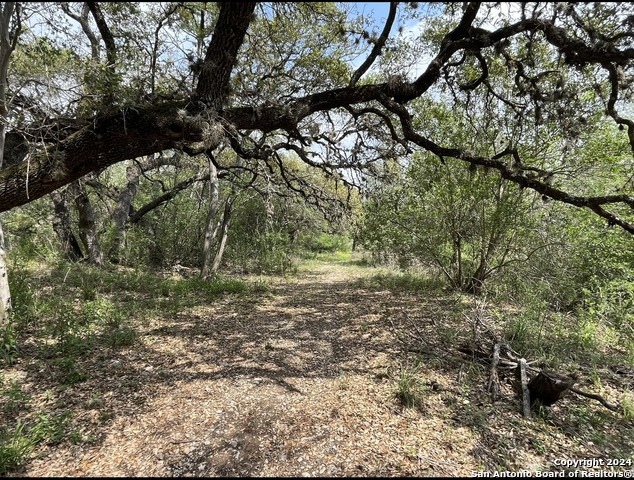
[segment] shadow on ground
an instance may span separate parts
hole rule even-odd
[[[491,453],[521,448],[537,457],[560,452],[529,436],[531,428],[520,418],[514,400],[493,405],[483,392],[486,373],[484,367],[456,362],[438,355],[469,338],[470,332],[459,329],[464,307],[448,296],[429,297],[377,288],[364,288],[345,275],[332,276],[326,271],[274,285],[269,292],[215,296],[207,302],[169,296],[159,303],[166,308],[139,320],[130,320],[138,339],[132,346],[120,348],[94,347],[77,357],[75,368],[86,376],[78,382],[65,382],[63,376],[73,373],[60,367],[58,358],[44,358],[35,351],[15,367],[23,371],[32,396],[41,400],[35,410],[52,413],[71,411],[72,428],[81,433],[79,441],[40,447],[41,458],[15,474],[32,476],[58,455],[59,470],[49,467],[47,475],[102,475],[109,461],[101,458],[99,466],[91,466],[87,458],[112,449],[133,433],[137,422],[150,426],[137,433],[141,445],[126,453],[119,470],[108,470],[109,474],[138,476],[148,474],[215,476],[258,476],[273,464],[288,464],[292,474],[363,476],[460,472],[476,466],[514,468],[506,452],[495,458]],[[376,398],[368,394],[373,406],[385,407],[388,421],[393,418],[406,422],[408,414],[389,393],[406,357],[423,366],[423,381],[433,384],[441,379],[442,390],[428,389],[425,408],[414,415],[444,415],[451,420],[441,428],[465,428],[476,436],[473,445],[467,436],[460,448],[472,457],[452,470],[438,470],[443,464],[415,457],[426,448],[423,441],[406,460],[417,467],[385,462],[358,459],[345,465],[325,459],[321,470],[299,471],[306,460],[298,453],[325,441],[335,456],[339,444],[332,443],[327,419],[345,415],[343,407],[324,412],[302,411],[302,406],[327,391],[353,403],[361,384],[346,392],[346,377],[363,378],[369,389],[376,384],[382,388]],[[432,355],[406,353],[402,338],[412,326],[429,342],[419,347],[436,353]],[[164,442],[148,461],[155,470],[130,460],[139,452],[146,452],[153,442]],[[621,431],[603,432],[605,445],[625,446]],[[594,454],[610,454],[598,448],[586,450]],[[509,417],[516,430],[508,432]],[[551,427],[541,424],[545,437]],[[570,403],[557,409],[559,416]],[[451,442],[441,437],[451,450]]]

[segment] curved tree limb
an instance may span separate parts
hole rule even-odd
[[[440,146],[416,132],[413,127],[410,114],[405,107],[383,96],[382,103],[400,117],[404,132],[405,138],[440,157],[451,157],[462,160],[474,165],[497,170],[502,177],[515,183],[522,187],[531,189],[552,199],[578,207],[588,208],[608,221],[608,225],[617,225],[634,235],[634,224],[626,221],[604,209],[605,205],[621,203],[634,209],[634,196],[624,195],[584,196],[572,195],[549,184],[549,182],[540,180],[536,177],[526,175],[514,167],[517,161],[506,163],[499,159],[508,156],[515,159],[519,157],[517,151],[509,147],[502,152],[490,158],[479,156],[465,149],[449,148]]]
[[[397,8],[399,2],[390,2],[390,8],[386,23],[381,34],[375,43],[370,55],[366,59],[353,74],[348,86],[352,87],[356,85],[359,80],[363,75],[372,65],[380,54],[388,38],[396,16]]]
[[[170,190],[149,202],[142,207],[130,214],[128,222],[132,224],[138,223],[145,215],[152,211],[178,195],[179,193],[187,188],[194,183],[208,180],[209,176],[208,172],[203,171],[177,184]]]

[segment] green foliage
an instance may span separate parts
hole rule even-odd
[[[629,340],[634,340],[634,280],[616,278],[601,282],[595,278],[584,292],[584,302],[581,314],[611,328],[620,335]]]
[[[19,355],[18,340],[14,327],[10,324],[0,326],[0,364],[9,365],[15,362]]]
[[[346,252],[350,250],[350,244],[349,240],[346,236],[337,234],[320,233],[316,235],[309,233],[302,236],[300,240],[300,248],[310,253],[326,253],[324,252],[334,253],[338,251]]]
[[[361,236],[364,246],[374,253],[384,257],[395,254],[400,266],[405,267],[418,262],[444,276],[452,287],[476,293],[480,292],[486,280],[503,268],[507,263],[521,259],[533,234],[528,212],[530,207],[529,199],[517,187],[484,172],[470,172],[462,165],[448,160],[443,164],[429,157],[419,156],[411,163],[404,175],[378,187],[366,205]]]
[[[236,217],[229,232],[229,237],[226,258],[228,264],[235,270],[247,273],[261,273],[284,274],[293,270],[295,266],[294,255],[297,251],[297,245],[289,228],[293,229],[293,225],[283,226],[284,220],[280,209],[272,208],[280,213],[280,218],[271,218],[267,222],[266,204],[257,196],[251,199],[238,207],[234,213]]]
[[[51,445],[55,445],[59,443],[64,439],[66,432],[66,424],[70,414],[70,412],[66,411],[56,415],[51,415],[41,412],[39,413],[36,421],[29,429],[29,436],[34,443],[44,442]]]
[[[126,241],[124,247],[118,252],[120,263],[134,268],[143,270],[150,266],[162,266],[164,262],[161,258],[160,247],[156,244],[160,244],[160,240],[156,238],[148,231],[137,225],[132,225],[126,233]],[[113,238],[107,238],[104,244],[106,250],[113,249],[112,244]],[[170,239],[166,239],[166,244]],[[112,235],[113,231],[108,232]]]
[[[97,298],[95,294],[93,299],[83,303],[81,310],[82,315],[80,321],[84,324],[90,324],[103,325],[109,328],[119,328],[124,320],[125,316],[124,312],[111,300],[101,296]]]
[[[284,274],[293,269],[294,262],[290,252],[292,252],[291,239],[283,232],[266,232],[256,238],[254,244],[254,252],[257,264],[252,267],[253,271],[265,273]]]
[[[51,224],[52,210],[50,203],[41,198],[18,209],[3,213],[2,221],[8,252],[8,258],[13,264],[20,265],[36,259],[53,259],[57,250],[57,245]]]
[[[53,361],[54,366],[56,367],[59,380],[63,385],[71,385],[82,382],[88,379],[88,376],[78,364],[76,359],[72,358],[72,356],[64,356]],[[62,352],[68,355],[75,354],[72,350],[71,352]]]
[[[148,238],[143,239],[146,249],[145,253],[146,257],[145,264],[151,267],[166,267],[178,264],[189,266],[199,266],[204,234],[203,230],[206,216],[206,208],[200,208],[200,204],[183,197],[179,197],[168,203],[160,212],[155,212],[146,220],[152,224],[152,230],[144,233]]]
[[[440,290],[444,284],[439,278],[428,274],[398,271],[384,271],[362,279],[358,283],[364,288],[384,288],[396,291],[427,293]]]
[[[70,415],[69,410],[58,414],[48,414],[44,412],[39,412],[34,421],[28,422],[18,419],[13,427],[6,425],[0,426],[0,474],[5,474],[23,465],[27,462],[34,447],[43,442],[53,446],[59,443],[66,437],[67,421]],[[3,414],[10,416],[16,416],[27,404],[30,398],[21,388],[18,381],[12,381],[7,389],[3,387],[0,391],[0,399],[3,405]]]
[[[396,380],[395,396],[402,405],[409,408],[423,409],[425,404],[425,398],[426,388],[420,376],[419,369],[415,367],[402,366],[398,373]]]
[[[621,407],[624,418],[628,420],[634,420],[634,394],[628,391],[624,393],[621,402]]]
[[[527,356],[532,356],[535,354],[543,353],[544,338],[547,332],[544,329],[548,320],[547,317],[548,308],[546,304],[538,298],[533,298],[531,302],[527,303],[522,310],[515,315],[511,316],[506,323],[504,335],[508,339],[515,350],[521,352]]]
[[[98,294],[123,294],[128,291],[134,291],[147,294],[154,294],[160,287],[162,280],[160,276],[142,268],[130,269],[113,267],[109,269],[104,269],[89,265],[71,263],[63,261],[58,263],[56,268],[51,273],[51,280],[58,282],[68,289],[79,289],[82,300],[96,300]],[[103,308],[108,309],[105,305]]]
[[[133,345],[136,341],[137,337],[137,333],[133,328],[124,326],[120,326],[111,330],[111,331],[106,334],[105,339],[105,344],[114,349]]]
[[[92,345],[92,339],[89,332],[89,326],[87,326],[81,312],[77,311],[63,301],[52,301],[51,305],[56,305],[54,312],[45,327],[46,332],[56,340],[55,349],[58,354],[66,356],[77,356],[89,350]]]
[[[30,397],[27,393],[23,391],[20,382],[16,380],[12,380],[8,386],[4,386],[4,381],[1,383],[3,384],[0,390],[0,399],[2,406],[2,412],[6,415],[15,415],[29,403]],[[0,380],[2,380],[1,376]]]
[[[0,427],[0,474],[4,475],[10,471],[24,465],[28,460],[35,443],[27,434],[24,422],[18,422],[14,428],[10,428],[5,426]]]
[[[12,262],[9,269],[9,284],[12,300],[11,322],[14,327],[19,330],[31,324],[36,320],[37,306],[37,298],[38,294],[36,286],[36,280],[32,276],[30,270],[16,262]]]

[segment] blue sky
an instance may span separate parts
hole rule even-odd
[[[374,12],[373,16],[377,21],[381,21],[387,18],[389,10],[389,2],[350,2],[355,4],[360,14],[366,15],[370,15]]]
[[[389,12],[390,2],[344,2],[354,4],[359,14],[372,18],[380,32],[383,28]],[[392,28],[392,34],[396,33],[398,26],[398,20],[396,20]]]
[[[353,10],[352,16],[361,15],[371,20],[373,24],[368,29],[378,33],[382,32],[389,13],[390,6],[390,2],[341,2],[349,9]],[[411,18],[403,23],[403,13],[404,5],[399,5],[397,12],[397,16],[391,30],[391,38],[393,39],[399,36],[399,28],[403,27],[402,35],[411,36],[416,36],[419,32],[421,25],[419,21]],[[410,69],[408,76],[412,79],[418,77],[428,65],[431,58],[425,57],[419,59],[419,65]],[[353,68],[357,68],[367,57],[371,49],[371,45],[368,45],[366,51],[353,60],[351,64]]]

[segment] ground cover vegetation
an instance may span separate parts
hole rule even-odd
[[[631,118],[634,7],[627,3],[390,3],[385,18],[375,18],[352,3],[211,3],[1,2],[0,7],[0,410],[0,473],[14,475],[463,475],[476,470],[556,470],[552,461],[564,458],[623,459],[612,469],[631,470],[634,432],[634,159],[634,122]],[[496,345],[529,361],[532,378],[542,369],[567,376],[580,390],[602,396],[603,404],[570,391],[554,405],[533,405],[533,419],[524,418],[514,367],[492,365]]]

